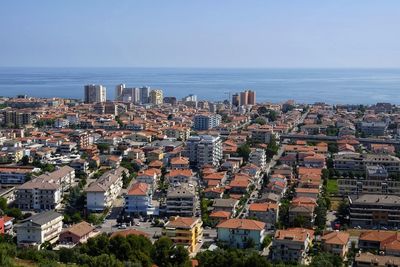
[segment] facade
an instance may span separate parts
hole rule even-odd
[[[259,128],[257,129],[252,129],[251,132],[251,137],[252,141],[256,143],[267,144],[270,142],[271,138],[271,137],[273,133],[272,129],[269,129]]]
[[[140,88],[135,87],[131,88],[129,88],[125,87],[125,84],[120,84],[116,86],[115,91],[115,99],[116,101],[131,102],[137,104],[143,103],[141,101],[140,92]]]
[[[314,231],[312,230],[301,228],[291,228],[284,230],[276,230],[275,237],[270,248],[271,257],[273,261],[277,262],[281,261],[284,262],[291,263],[295,262],[300,264],[304,264],[309,250],[312,244],[314,237]]]
[[[149,98],[149,102],[154,105],[161,105],[163,102],[163,91],[159,89],[154,89],[150,91]]]
[[[265,236],[265,223],[253,220],[245,219],[229,219],[220,223],[216,226],[217,230],[217,237],[218,241],[222,242],[231,247],[238,248],[246,248],[250,242],[254,244],[256,248],[260,248],[262,243]]]
[[[203,233],[202,222],[200,218],[190,217],[176,217],[172,217],[165,225],[161,235],[169,237],[176,245],[181,245],[188,249],[190,253],[194,252],[196,247],[202,242]]]
[[[380,227],[391,228],[395,228],[400,227],[400,196],[390,195],[364,194],[360,196],[349,197],[350,203],[350,223],[352,227],[371,228]]]
[[[323,235],[321,239],[321,246],[323,250],[324,251],[341,257],[344,258],[348,251],[348,246],[350,235],[349,233],[341,231],[332,231],[334,232],[329,232]]]
[[[6,127],[7,125],[19,127],[26,125],[32,124],[33,117],[31,113],[32,112],[27,112],[15,110],[6,110],[2,112],[4,117],[3,123]]]
[[[191,217],[195,215],[195,208],[196,198],[195,189],[187,184],[183,184],[177,187],[169,188],[167,193],[166,204],[166,213],[170,216],[176,216]]]
[[[371,194],[381,194],[400,195],[400,181],[395,180],[389,178],[389,175],[385,168],[381,166],[366,166],[366,177],[357,177],[349,178],[351,177],[341,178],[337,180],[339,192],[342,195],[348,195]]]
[[[99,179],[89,185],[89,186],[86,190],[87,209],[91,211],[102,211],[107,208],[112,207],[114,200],[117,198],[121,191],[123,183],[122,178],[123,173],[126,173],[126,175],[129,175],[129,171],[121,166],[116,169],[105,172]]]
[[[333,159],[334,167],[337,170],[341,171],[364,172],[367,166],[381,166],[385,168],[387,172],[392,173],[396,173],[400,171],[400,159],[394,156],[389,155],[385,154],[370,154],[348,153],[343,154],[335,154]]]
[[[75,178],[75,170],[69,166],[65,166],[51,173],[46,173],[41,175],[36,178],[21,185],[16,189],[16,196],[15,205],[22,210],[36,210],[36,211],[57,209],[61,207],[61,202],[65,193],[70,189]]]
[[[33,172],[37,172],[41,170],[39,168],[35,168],[18,166],[18,167],[7,166],[5,167],[0,167],[0,184],[23,184],[28,176],[32,174]]]
[[[216,127],[220,125],[222,118],[221,116],[222,115],[210,113],[212,114],[203,114],[195,115],[193,121],[194,123],[193,128],[196,130],[208,130]]]
[[[266,154],[264,149],[257,149],[259,148],[252,150],[249,156],[249,162],[259,167],[263,170],[265,169],[266,165]]]
[[[249,218],[255,218],[265,223],[266,224],[266,228],[267,230],[271,230],[275,229],[275,225],[277,221],[278,215],[279,205],[274,203],[253,203],[249,205],[248,214]]]
[[[95,231],[95,227],[88,223],[84,221],[81,222],[73,225],[65,229],[60,233],[59,242],[62,244],[81,244],[86,243],[88,239],[100,233]]]
[[[14,228],[16,232],[18,246],[39,246],[45,242],[55,243],[57,241],[62,230],[63,221],[63,215],[53,211],[49,211],[45,212],[39,213],[21,221],[21,222],[15,225]]]
[[[84,88],[84,102],[87,103],[92,103],[105,102],[106,100],[106,89],[104,86],[100,85],[91,84],[89,85],[85,85]]]
[[[199,167],[199,168],[207,164],[215,166],[219,165],[222,158],[222,143],[220,137],[215,137],[208,135],[202,135],[200,136],[196,136],[190,137],[187,141],[186,150],[185,152],[187,157],[189,158],[190,164]]]
[[[367,122],[363,121],[365,122],[361,122],[360,128],[361,132],[367,136],[383,136],[387,133],[386,132],[388,125],[387,123],[382,121],[378,122]]]
[[[139,182],[132,185],[125,197],[124,209],[126,213],[133,214],[147,215],[151,215],[154,209],[151,202],[152,200],[152,193],[151,188],[148,184]]]

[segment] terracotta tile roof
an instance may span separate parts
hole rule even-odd
[[[189,177],[193,176],[193,174],[192,170],[188,169],[184,169],[186,170],[172,170],[165,176],[169,177],[184,176]]]
[[[249,207],[249,211],[265,212],[269,210],[277,210],[278,206],[276,203],[251,203]]]
[[[146,196],[148,191],[148,184],[144,183],[135,183],[129,190],[127,194],[128,195]]]
[[[182,228],[189,229],[193,227],[200,219],[199,218],[191,217],[184,217],[176,216],[178,217],[173,217],[169,220],[165,226],[165,227]]]
[[[218,218],[229,219],[231,215],[231,212],[225,211],[213,211],[209,216],[209,217],[214,218]]]
[[[259,221],[246,219],[229,219],[220,223],[215,227],[219,228],[238,229],[253,230],[260,231],[264,229],[265,227],[265,223]]]
[[[70,227],[65,229],[64,232],[70,232],[70,233],[79,237],[82,237],[90,233],[94,230],[94,227],[90,224],[84,221],[81,222],[76,224],[75,224]]]
[[[326,243],[327,244],[346,245],[348,243],[350,235],[349,233],[341,231],[335,231],[326,234],[322,236],[322,241]]]
[[[282,230],[278,230],[275,234],[275,239],[286,240],[291,240],[299,242],[303,242],[307,239],[307,235],[310,239],[314,239],[314,231],[309,229],[301,228],[288,228],[290,229]]]

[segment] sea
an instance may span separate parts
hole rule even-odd
[[[11,97],[20,94],[37,97],[57,97],[83,99],[83,85],[88,84],[101,84],[107,87],[107,99],[114,99],[114,89],[117,84],[124,83],[128,87],[135,87],[148,86],[152,88],[163,89],[165,96],[174,96],[179,99],[190,94],[198,95],[198,100],[221,101],[227,99],[234,93],[249,89],[256,91],[257,102],[272,102],[277,103],[292,99],[299,103],[308,103],[323,102],[331,104],[373,104],[379,102],[389,102],[395,104],[400,104],[400,69],[250,69],[228,68],[44,68],[0,67],[0,96],[6,96]]]

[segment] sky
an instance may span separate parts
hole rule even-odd
[[[396,0],[234,0],[101,0],[66,0],[62,1],[48,0],[0,0],[0,66],[55,67],[212,67],[267,68],[400,68],[400,1]]]

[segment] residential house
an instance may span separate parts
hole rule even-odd
[[[229,219],[224,221],[223,221],[216,226],[217,230],[217,240],[226,244],[231,247],[240,248],[244,248],[248,247],[250,243],[259,249],[262,243],[265,236],[265,223],[259,221],[246,219]]]

